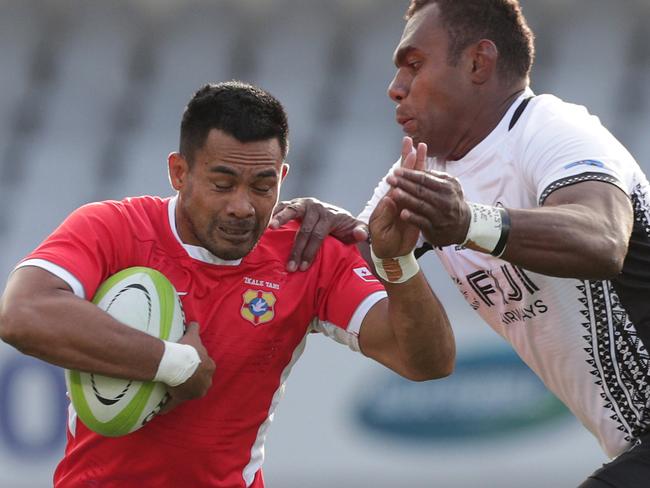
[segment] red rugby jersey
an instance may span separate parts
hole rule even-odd
[[[147,266],[162,272],[180,293],[187,320],[199,322],[201,339],[217,366],[212,387],[205,397],[182,404],[168,415],[157,417],[140,430],[120,438],[105,438],[88,430],[71,410],[65,456],[55,471],[55,487],[101,486],[106,487],[177,486],[208,487],[264,487],[261,471],[264,454],[263,445],[272,414],[283,393],[283,386],[292,366],[302,352],[308,332],[318,330],[358,351],[358,329],[368,309],[386,295],[380,283],[372,278],[354,246],[346,246],[328,237],[312,266],[305,272],[287,273],[284,268],[298,227],[293,222],[277,230],[267,230],[254,250],[241,260],[224,262],[202,248],[182,244],[175,229],[175,198],[140,197],[85,205],[73,213],[20,265],[37,265],[64,279],[78,296],[90,299],[101,282],[116,272],[132,266]]]

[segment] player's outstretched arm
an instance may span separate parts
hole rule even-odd
[[[459,182],[450,176],[442,173],[417,171],[401,168],[388,178],[394,200],[403,208],[402,217],[420,229],[428,242],[435,246],[444,246],[452,244],[464,244],[469,248],[498,255],[509,262],[529,270],[552,276],[585,279],[609,279],[621,272],[633,223],[633,213],[629,197],[617,187],[608,183],[593,181],[582,182],[556,190],[546,200],[543,207],[532,209],[500,209],[472,204],[465,201]],[[491,243],[499,242],[499,235],[489,236],[489,229],[479,226],[479,233],[472,231],[469,221],[488,220],[502,212],[507,212],[509,230],[500,249],[490,249]]]
[[[401,210],[389,192],[379,203],[370,218],[369,225],[372,238],[371,257],[378,275],[382,278],[389,297],[377,303],[366,316],[360,329],[359,344],[362,352],[411,380],[427,380],[447,376],[453,371],[455,357],[455,345],[453,333],[444,309],[433,293],[418,266],[413,251],[419,236],[419,229],[401,218]],[[420,144],[416,152],[412,150],[404,159],[403,166],[423,169],[426,156],[426,144]]]
[[[76,296],[65,282],[47,271],[37,267],[26,266],[18,269],[11,274],[0,302],[0,338],[22,352],[58,366],[116,377],[138,380],[152,380],[158,372],[165,347],[163,341],[121,323],[93,304]],[[210,385],[214,364],[203,349],[197,334],[190,336],[191,327],[180,342],[190,343],[197,350],[201,362],[188,380],[183,393],[184,398],[203,396]]]
[[[607,183],[594,181],[580,183],[557,190],[550,195],[541,208],[529,210],[510,210],[511,228],[509,240],[503,258],[513,263],[531,270],[551,275],[587,279],[610,279],[619,274],[622,270],[633,225],[633,210],[629,197],[619,188]]]
[[[301,226],[291,251],[287,265],[288,272],[305,271],[312,263],[325,238],[330,234],[345,243],[365,242],[368,238],[368,230],[365,223],[353,217],[348,211],[330,204],[322,202],[314,198],[304,197],[280,203],[275,207],[273,217],[270,223],[270,228],[277,228],[292,220],[301,220]]]

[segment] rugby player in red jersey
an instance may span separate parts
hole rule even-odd
[[[55,487],[100,486],[104,487],[179,486],[227,488],[263,487],[262,468],[266,433],[290,370],[303,351],[307,334],[319,331],[411,379],[420,380],[448,376],[454,366],[455,344],[448,320],[412,257],[420,230],[398,218],[400,209],[388,194],[370,220],[375,263],[384,283],[375,278],[355,248],[328,237],[309,270],[289,274],[284,267],[299,229],[293,222],[276,229],[267,229],[285,175],[288,126],[285,111],[276,99],[262,90],[236,81],[202,87],[189,102],[182,119],[179,151],[169,155],[169,177],[177,194],[169,199],[147,196],[88,204],[75,211],[12,272],[0,304],[0,338],[23,352],[62,367],[135,380],[158,380],[167,384],[171,398],[166,415],[158,416],[142,429],[123,437],[105,438],[88,430],[70,409],[65,456],[54,474]],[[190,327],[179,344],[168,343],[121,324],[89,302],[100,283],[119,270],[141,265],[161,271],[179,291]],[[422,169],[427,148],[423,145],[406,155],[404,165]]]

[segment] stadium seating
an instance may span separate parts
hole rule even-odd
[[[384,93],[394,71],[389,55],[401,33],[401,4],[388,0],[369,2],[321,2],[311,1],[239,2],[234,0],[179,2],[114,2],[59,0],[41,8],[36,0],[3,2],[0,17],[0,60],[4,75],[0,104],[1,201],[0,240],[8,251],[1,257],[0,270],[7,272],[12,264],[76,205],[98,198],[119,198],[131,194],[169,192],[164,172],[166,154],[176,148],[179,116],[189,95],[203,82],[239,78],[260,84],[285,101],[292,128],[292,175],[284,189],[284,195],[316,194],[358,210],[372,190],[372,183],[395,158],[401,134],[393,121],[393,106]],[[643,2],[629,3],[626,8],[607,0],[571,2],[523,2],[540,40],[533,86],[538,92],[549,91],[590,106],[635,153],[641,162],[650,160],[650,148],[647,141],[649,88],[648,31],[633,21],[638,10],[648,11]],[[584,22],[573,21],[579,11]]]

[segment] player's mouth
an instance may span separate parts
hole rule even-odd
[[[236,243],[241,243],[246,242],[250,240],[253,234],[253,229],[251,228],[230,227],[226,226],[217,226],[217,228],[222,237],[231,242]]]
[[[418,122],[414,118],[406,116],[402,116],[398,115],[396,118],[397,123],[402,126],[403,131],[408,134],[412,134],[415,130]]]

